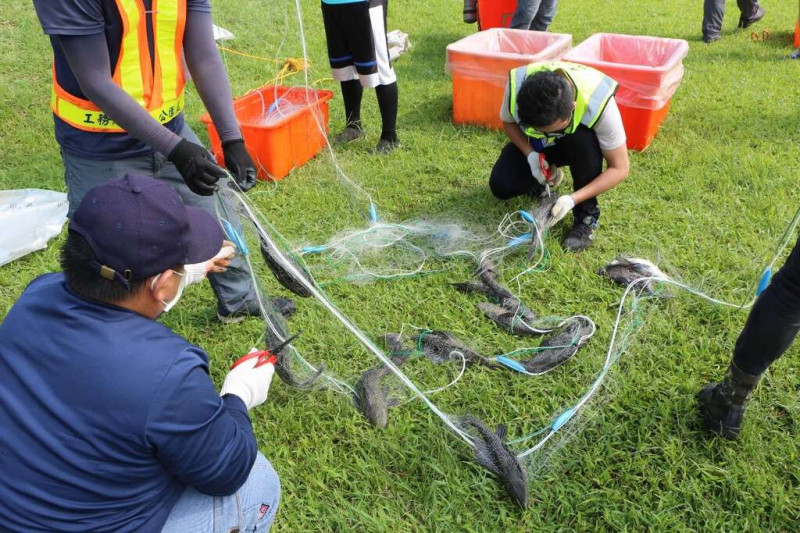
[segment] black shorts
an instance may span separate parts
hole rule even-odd
[[[365,87],[373,87],[393,83],[396,79],[390,64],[386,36],[386,16],[387,0],[366,1],[344,4],[321,4],[330,64],[334,78],[339,81],[360,80]]]

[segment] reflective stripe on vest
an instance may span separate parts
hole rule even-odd
[[[514,69],[509,72],[509,112],[517,123],[521,123],[518,113],[517,102],[518,91],[527,77],[542,71],[550,71],[563,73],[576,89],[575,100],[576,105],[569,125],[563,134],[570,134],[575,132],[580,124],[593,128],[618,88],[618,83],[611,78],[596,70],[583,65],[565,62],[541,62]],[[540,132],[527,125],[523,130],[527,136],[539,139],[544,139],[549,136]]]
[[[152,19],[155,65],[151,62],[147,34],[147,16],[143,0],[115,0],[122,22],[122,36],[119,54],[112,77],[113,81],[160,123],[165,124],[180,114],[184,106],[184,90],[185,82],[182,63],[182,51],[186,12],[186,0],[152,0]],[[51,108],[57,116],[75,128],[87,131],[120,133],[125,131],[92,102],[75,96],[67,92],[58,82],[54,65]]]

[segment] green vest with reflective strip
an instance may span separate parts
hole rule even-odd
[[[608,103],[617,91],[618,83],[601,72],[590,67],[574,63],[555,61],[532,63],[523,67],[512,69],[509,74],[509,112],[517,123],[521,123],[518,113],[517,102],[518,92],[526,78],[538,72],[545,71],[551,71],[563,73],[571,82],[576,91],[575,98],[576,104],[571,121],[564,134],[574,133],[580,124],[593,128],[605,109]],[[548,136],[528,126],[523,129],[524,133],[530,137],[545,140]]]

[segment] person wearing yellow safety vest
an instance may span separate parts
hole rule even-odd
[[[213,214],[217,181],[229,180],[184,120],[185,90],[184,62],[222,140],[224,161],[239,188],[246,190],[256,185],[256,169],[246,149],[233,109],[230,84],[214,40],[210,0],[33,0],[44,33],[50,37],[54,55],[50,104],[65,171],[70,217],[86,192],[98,184],[130,174],[147,175],[166,182],[177,191],[186,205],[199,207]],[[234,259],[226,272],[208,276],[218,299],[218,317],[225,322],[241,320],[246,315],[260,313],[254,289],[242,258]],[[236,230],[242,228],[237,220],[230,221]],[[292,303],[279,302],[279,309]]]
[[[575,192],[558,198],[551,212],[553,225],[572,210],[574,214],[574,224],[564,240],[565,249],[576,252],[586,249],[593,241],[600,213],[596,197],[612,188],[625,179],[630,171],[623,124],[614,96],[619,84],[597,70],[578,64],[554,61],[534,63],[510,71],[500,116],[510,141],[503,149],[491,172],[490,189],[497,198],[507,199],[525,194],[533,195],[548,194],[561,183],[562,167],[570,167]]]

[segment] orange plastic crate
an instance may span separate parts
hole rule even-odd
[[[627,141],[627,148],[634,150],[644,150],[656,136],[663,121],[666,117],[668,113],[671,101],[670,99],[661,109],[654,110],[618,105],[626,133]]]
[[[668,113],[672,96],[682,80],[683,74],[683,59],[688,53],[688,44],[685,40],[599,33],[591,36],[568,52],[563,59],[592,67],[615,79],[620,85],[616,98],[625,128],[628,148],[636,150],[644,150],[655,137],[663,121]]]
[[[485,30],[493,28],[508,28],[510,24],[517,7],[518,0],[478,0],[478,22],[480,30]]]
[[[287,176],[293,168],[301,166],[311,159],[325,146],[329,120],[328,101],[334,96],[331,91],[297,87],[273,86],[262,87],[234,100],[234,111],[239,123],[246,146],[258,169],[258,178],[264,180],[279,180]],[[208,129],[213,154],[220,165],[224,163],[220,139],[208,113],[200,118]]]
[[[453,91],[453,122],[457,124],[473,124],[495,129],[503,129],[499,114],[509,70],[538,61],[557,60],[570,49],[573,36],[566,34],[495,28],[471,35],[447,46],[447,71],[452,75]]]

